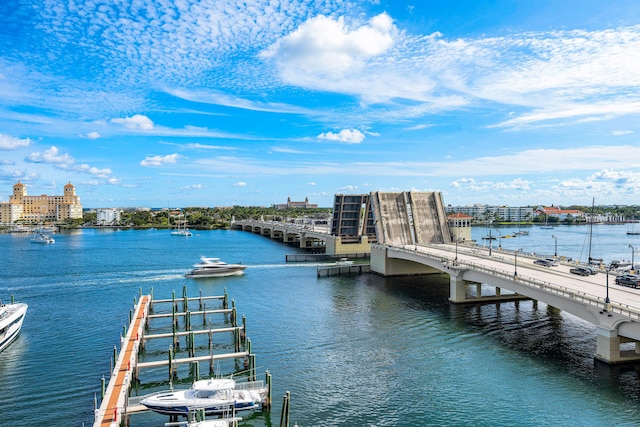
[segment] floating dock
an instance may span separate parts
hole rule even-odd
[[[249,372],[249,379],[256,380],[255,356],[251,351],[251,344],[246,335],[246,319],[242,317],[242,325],[238,327],[235,301],[230,309],[226,289],[224,295],[188,298],[184,286],[182,299],[176,299],[174,291],[172,299],[154,300],[152,295],[139,295],[139,301],[130,315],[130,325],[121,338],[121,348],[119,354],[114,346],[114,365],[105,391],[105,378],[102,381],[101,405],[97,408],[97,397],[94,409],[94,427],[114,427],[129,424],[130,415],[148,410],[138,403],[143,396],[129,396],[132,384],[139,381],[141,370],[162,367],[168,368],[168,387],[173,378],[177,377],[177,366],[183,364],[190,364],[192,375],[197,379],[199,375],[199,362],[209,362],[209,372],[213,374],[215,362],[224,359],[242,359]],[[169,339],[167,358],[163,360],[139,361],[139,357],[149,340]],[[192,329],[192,318],[202,317],[202,324],[207,325],[206,317],[215,314],[229,315],[231,327],[213,328],[210,322],[207,329]],[[233,352],[217,354],[213,353],[212,336],[220,333],[228,333],[233,335],[235,347]],[[171,319],[171,332],[152,334],[145,334],[150,322],[158,319]],[[196,354],[195,335],[209,335],[208,355]],[[181,336],[185,341],[188,357],[174,357],[174,349],[179,348]],[[152,314],[155,305],[171,303],[171,313]],[[269,408],[271,404],[271,377],[267,371],[266,378],[268,397],[262,407]],[[222,301],[222,308],[209,310],[205,304],[212,299]],[[198,301],[198,310],[190,311],[189,304]],[[183,321],[185,330],[178,331],[178,318]],[[183,311],[177,311],[181,303]]]

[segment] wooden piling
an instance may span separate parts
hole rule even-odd
[[[291,392],[287,391],[284,397],[281,415],[280,426],[281,427],[289,427],[289,413],[290,397],[290,393]]]

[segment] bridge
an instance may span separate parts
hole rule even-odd
[[[585,277],[572,274],[568,270],[576,264],[562,263],[556,267],[542,267],[533,263],[535,256],[523,253],[486,249],[473,245],[460,244],[460,239],[451,236],[470,236],[470,230],[448,228],[441,193],[406,192],[398,193],[372,192],[361,215],[375,224],[375,243],[370,243],[365,235],[356,243],[341,243],[341,236],[332,235],[327,229],[319,230],[287,223],[249,220],[235,222],[234,227],[288,243],[298,244],[300,248],[324,250],[328,254],[370,252],[371,272],[385,276],[435,274],[447,273],[450,277],[450,302],[455,303],[479,303],[527,298],[546,303],[595,325],[597,334],[596,350],[594,356],[598,360],[611,364],[640,361],[640,290],[615,285],[615,275],[602,271],[598,274]],[[334,222],[343,220],[334,213]]]
[[[545,267],[534,264],[536,256],[517,252],[489,250],[482,247],[451,244],[430,245],[373,245],[371,255],[371,270],[385,276],[416,274],[447,273],[450,277],[450,302],[455,303],[478,303],[523,298],[528,298],[543,302],[596,325],[597,337],[595,359],[611,364],[640,361],[640,290],[613,284],[616,275],[604,271],[592,276],[578,276],[568,271],[576,264],[562,263],[555,267]],[[487,295],[481,295],[487,284],[496,291],[486,291]],[[624,349],[627,344],[631,345],[632,349]]]

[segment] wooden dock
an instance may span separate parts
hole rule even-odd
[[[101,405],[94,410],[94,427],[114,427],[129,424],[129,417],[133,414],[146,411],[145,407],[139,404],[141,396],[129,397],[132,383],[138,381],[141,369],[164,367],[168,367],[168,382],[177,375],[177,366],[181,364],[192,364],[194,377],[199,377],[199,362],[209,362],[209,371],[213,373],[213,367],[216,361],[226,359],[243,359],[245,366],[249,368],[250,375],[255,381],[255,355],[251,353],[251,344],[246,335],[246,322],[243,315],[241,327],[237,325],[235,302],[229,309],[227,295],[210,297],[187,298],[185,286],[182,299],[172,299],[154,300],[152,295],[139,296],[139,300],[130,316],[130,326],[121,339],[121,348],[105,390],[103,377]],[[148,340],[171,339],[171,343],[168,347],[168,357],[164,360],[138,362],[139,355]],[[219,314],[229,315],[232,326],[214,329],[209,321],[208,328],[200,330],[191,330],[191,315],[201,316],[206,325],[206,315]],[[235,341],[235,351],[221,354],[214,354],[211,345],[213,333],[232,333]],[[152,319],[171,318],[172,332],[145,335],[146,329]],[[209,333],[209,352],[205,355],[196,355],[194,336]],[[190,345],[188,357],[178,358],[173,357],[173,347],[178,345],[178,337],[185,337]],[[155,304],[172,303],[172,313],[151,314]],[[205,301],[211,299],[223,300],[223,309],[207,310]],[[199,301],[199,311],[189,311],[189,301]],[[177,331],[177,318],[183,318],[186,331]],[[179,304],[183,304],[183,312],[176,311]],[[271,400],[270,395],[267,400],[268,404],[263,406],[269,407]],[[245,349],[241,348],[241,341],[246,344]],[[116,359],[116,350],[114,346],[114,359]],[[270,383],[270,374],[266,374]]]
[[[105,394],[99,409],[96,409],[94,427],[105,427],[118,426],[122,418],[122,409],[125,405],[128,396],[132,373],[131,366],[133,361],[137,360],[137,355],[140,345],[139,337],[143,335],[151,299],[151,296],[147,295],[141,297],[139,302],[136,308],[131,326],[123,342],[121,351],[113,371]]]

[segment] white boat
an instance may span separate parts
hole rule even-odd
[[[49,235],[44,233],[40,228],[36,228],[33,235],[31,239],[31,243],[33,243],[50,244],[55,243],[55,239]]]
[[[263,381],[257,381],[238,383],[234,379],[220,378],[195,381],[190,389],[175,391],[171,390],[152,394],[147,396],[140,401],[142,405],[155,412],[167,415],[187,415],[194,411],[203,411],[207,415],[219,415],[228,413],[232,410],[239,411],[248,411],[261,408],[267,393]]]
[[[187,227],[187,221],[185,220],[176,220],[174,229],[170,234],[173,236],[191,237],[193,235],[192,234]]]
[[[20,331],[28,306],[24,303],[18,303],[4,304],[0,303],[0,351],[7,347],[12,341],[16,339]]]
[[[200,258],[200,262],[193,265],[193,269],[186,273],[186,277],[196,278],[229,276],[234,275],[241,275],[247,267],[246,265],[238,264],[229,264],[217,258],[203,257]]]
[[[352,260],[347,259],[349,258],[340,258],[336,263],[336,265],[341,266],[351,265],[355,262]]]
[[[529,235],[529,231],[525,230],[519,230],[515,232],[514,233],[515,236],[520,236]]]
[[[33,230],[29,227],[21,224],[17,224],[10,228],[9,231],[11,233],[27,233],[32,231]]]

